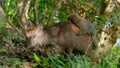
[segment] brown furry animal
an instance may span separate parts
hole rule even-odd
[[[76,13],[73,13],[69,15],[68,18],[69,23],[70,23],[75,25],[79,28],[81,29],[76,32],[76,35],[86,34],[90,34],[88,35],[91,36],[92,40],[96,41],[94,42],[94,46],[95,44],[96,46],[93,47],[97,47],[97,45],[98,42],[96,38],[95,28],[92,27],[95,27],[91,25],[93,24],[89,23],[91,22],[81,17]]]
[[[94,31],[90,22],[87,20],[81,17],[76,13],[73,13],[68,16],[68,21],[70,21],[70,23],[74,24],[81,29],[80,30],[80,31],[77,32],[77,34],[86,34],[87,33],[93,35]]]
[[[91,57],[95,60],[98,60],[96,54],[92,52],[94,51],[96,47],[94,47],[94,42],[96,41],[92,40],[92,39],[90,35],[88,34],[84,34],[76,36],[76,34],[75,33],[81,30],[73,24],[69,23],[68,22],[68,21],[65,22],[60,22],[54,25],[47,28],[42,28],[44,27],[40,26],[33,28],[30,30],[28,30],[26,34],[27,36],[30,40],[31,45],[35,46],[38,45],[42,46],[43,45],[50,44],[54,45],[57,49],[61,49],[63,50],[67,49],[69,53],[69,55],[74,55],[72,54],[74,50],[76,50],[85,54],[86,54]]]

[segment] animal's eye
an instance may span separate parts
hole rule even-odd
[[[34,39],[36,36],[33,36]]]
[[[108,38],[106,37],[103,39],[106,40]]]

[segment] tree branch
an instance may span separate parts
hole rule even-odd
[[[38,23],[38,16],[37,12],[38,14],[37,7],[37,0],[34,0],[34,8],[33,6],[34,14],[34,24],[37,25]]]
[[[61,3],[65,1],[63,0],[59,0],[54,9],[52,10],[47,23],[47,27],[48,25],[49,27],[52,22],[52,19],[56,11],[61,7]]]
[[[7,22],[18,34],[21,35],[20,33],[12,23],[10,19],[11,18],[5,17],[9,15],[6,13],[5,12],[2,7],[1,5],[0,7],[1,13],[2,13],[4,18],[6,18],[3,20],[7,20],[4,22]]]

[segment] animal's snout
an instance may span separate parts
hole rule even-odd
[[[102,47],[102,48],[106,46],[103,44],[101,44],[100,47]]]

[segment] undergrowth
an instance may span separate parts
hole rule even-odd
[[[77,55],[72,58],[71,58],[68,56],[65,58],[59,55],[53,56],[48,56],[47,58],[43,58],[42,56],[42,58],[39,56],[35,54],[34,53],[34,58],[38,66],[46,67],[53,68],[119,68],[120,63],[119,65],[120,59],[120,47],[113,47],[115,48],[111,49],[112,50],[105,55],[101,55],[99,59],[99,63],[93,64],[95,63],[92,63],[90,59],[88,59],[90,58],[84,55]],[[39,62],[37,61],[40,60]]]
[[[95,63],[91,62],[90,58],[88,56],[84,55],[82,55],[78,54],[73,57],[72,58],[68,56],[64,57],[60,55],[48,56],[50,55],[46,56],[42,56],[38,53],[40,52],[34,52],[34,49],[30,50],[25,47],[20,40],[19,42],[17,41],[16,43],[16,38],[14,39],[13,40],[11,35],[14,35],[14,37],[17,37],[17,35],[11,34],[7,35],[9,33],[14,33],[12,32],[8,32],[6,35],[5,29],[4,31],[0,31],[1,35],[0,34],[0,39],[4,39],[2,40],[0,40],[0,68],[24,68],[24,64],[27,63],[28,66],[35,68],[120,68],[120,47],[117,46],[112,48],[106,55],[100,55],[99,59],[99,63],[93,64]],[[10,45],[14,44],[13,45],[13,46]],[[19,39],[18,37],[17,39]],[[2,35],[3,34],[5,35]]]

